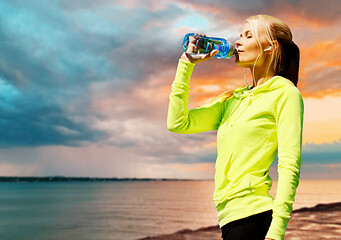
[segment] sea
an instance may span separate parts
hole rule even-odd
[[[100,182],[0,182],[0,240],[59,240],[63,239],[82,240],[134,240],[149,236],[172,233],[184,229],[196,229],[218,224],[217,213],[213,203],[214,180],[189,181],[158,181],[122,181]],[[296,200],[294,204],[294,209],[314,206],[321,203],[341,202],[341,180],[301,180],[296,195]],[[275,198],[277,181],[274,181],[270,194]]]

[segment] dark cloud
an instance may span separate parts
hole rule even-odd
[[[73,22],[68,20],[52,3],[45,5],[46,9],[51,9],[49,16],[34,0],[31,5],[19,7],[17,1],[1,3],[1,18],[0,31],[1,35],[0,46],[1,57],[0,62],[0,96],[1,102],[0,106],[1,118],[0,127],[2,131],[0,139],[0,147],[55,145],[79,146],[83,141],[95,141],[106,138],[107,134],[92,128],[87,120],[78,119],[86,119],[88,114],[96,118],[96,114],[88,112],[89,97],[85,98],[88,94],[88,90],[90,82],[102,81],[112,76],[120,76],[120,72],[107,62],[103,56],[97,55],[86,47],[86,39],[92,39],[89,35],[73,31]],[[84,99],[80,104],[79,99]],[[98,39],[103,36],[97,36]]]
[[[169,41],[170,35],[168,26],[158,26],[143,30],[150,21],[166,23],[169,18],[175,19],[181,13],[180,9],[173,5],[164,10],[153,12],[146,8],[139,9],[119,7],[114,4],[112,8],[103,7],[107,2],[79,2],[66,3],[50,2],[42,5],[40,1],[33,1],[28,4],[17,1],[6,1],[1,3],[0,32],[1,36],[0,52],[2,57],[0,61],[0,78],[3,85],[10,86],[18,95],[10,103],[6,91],[0,94],[6,101],[0,105],[3,119],[1,126],[4,132],[0,141],[1,147],[12,146],[34,146],[54,144],[77,145],[84,141],[94,141],[105,138],[107,133],[92,129],[86,119],[99,117],[88,108],[91,103],[89,88],[94,82],[111,81],[111,94],[122,91],[128,86],[140,81],[165,68],[175,58],[182,52],[180,47],[170,46]],[[137,143],[128,140],[118,143],[123,147],[133,146]],[[85,119],[82,123],[72,120],[76,118]],[[9,111],[8,106],[18,110],[14,113]],[[172,53],[171,49],[179,48],[179,53]],[[26,119],[25,123],[21,120]]]
[[[36,95],[32,96],[26,93],[27,95],[17,99],[10,104],[10,108],[2,105],[0,113],[0,128],[2,133],[0,136],[0,148],[5,148],[21,146],[33,146],[56,145],[80,146],[83,141],[94,142],[106,138],[107,134],[91,128],[84,123],[77,121],[71,117],[76,117],[68,114],[59,106],[55,104],[44,103],[44,99]]]
[[[319,144],[307,143],[308,144],[304,145],[303,152],[306,153],[310,153],[327,152],[336,152],[340,151],[341,147],[341,138],[331,143],[323,143]]]
[[[302,164],[324,164],[341,163],[341,151],[336,151],[338,152],[327,152],[309,153],[302,153]]]

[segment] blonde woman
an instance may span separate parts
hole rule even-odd
[[[283,239],[291,214],[300,175],[303,121],[304,105],[302,97],[297,87],[299,64],[299,49],[292,39],[292,34],[288,26],[282,21],[274,17],[266,15],[257,15],[248,18],[239,39],[236,43],[237,50],[236,59],[237,65],[251,70],[253,80],[253,84],[226,91],[207,104],[195,109],[188,110],[188,98],[190,77],[195,65],[214,57],[216,50],[205,56],[195,56],[184,52],[179,60],[177,70],[170,97],[167,124],[169,130],[176,133],[189,134],[217,130],[217,156],[215,168],[215,183],[214,200],[224,240],[254,240],[273,239],[278,240]],[[272,180],[269,175],[269,168],[278,153],[278,185],[275,199],[268,193],[272,185]],[[195,51],[195,45],[188,48]]]

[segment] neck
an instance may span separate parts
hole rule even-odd
[[[254,75],[253,76],[252,68],[250,68],[252,75],[252,76],[255,81],[255,86],[258,86],[264,83],[275,75],[274,71],[266,71],[263,69],[258,68],[256,67],[254,71]]]

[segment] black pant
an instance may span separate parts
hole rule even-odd
[[[244,218],[233,221],[221,227],[223,240],[264,240],[271,223],[272,219],[272,209],[264,212],[260,213]]]

